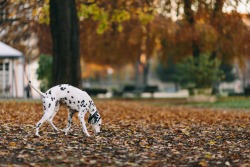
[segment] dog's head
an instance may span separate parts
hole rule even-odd
[[[93,129],[96,134],[100,133],[102,121],[102,119],[99,113],[96,111],[96,112],[90,115],[88,119],[88,123],[90,123],[92,125]]]

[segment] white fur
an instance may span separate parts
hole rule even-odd
[[[78,117],[81,123],[83,128],[83,132],[84,132],[86,136],[90,136],[87,130],[84,118],[85,115],[88,111],[90,115],[89,121],[94,129],[95,133],[99,133],[102,120],[91,98],[86,92],[67,84],[58,85],[53,87],[44,93],[35,88],[31,83],[31,81],[29,81],[30,86],[42,96],[44,112],[44,114],[40,121],[36,124],[36,135],[39,136],[39,129],[44,122],[47,121],[51,124],[54,129],[58,131],[58,129],[53,123],[53,117],[55,116],[59,109],[60,103],[58,102],[62,102],[65,103],[68,107],[68,123],[65,129],[64,130],[65,134],[67,135],[70,128],[72,124],[72,118],[74,114],[74,113],[78,112]]]

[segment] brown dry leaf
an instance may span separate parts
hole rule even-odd
[[[204,160],[203,160],[199,162],[199,165],[203,167],[204,167],[208,166],[207,162]]]
[[[186,130],[188,129],[181,129],[181,132],[188,136],[191,134]]]
[[[16,147],[17,143],[16,145],[16,142],[10,142],[9,145],[11,147]]]
[[[210,140],[209,143],[209,145],[215,145],[216,143],[216,141],[212,140]]]

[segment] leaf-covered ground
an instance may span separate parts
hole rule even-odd
[[[87,124],[89,132],[93,135],[90,137],[85,137],[80,126],[77,116],[74,116],[72,130],[67,137],[61,132],[55,132],[47,122],[43,125],[40,132],[41,138],[35,137],[35,125],[42,115],[42,107],[41,102],[20,102],[2,101],[0,104],[0,162],[1,166],[7,166],[11,164],[30,166],[140,166],[248,166],[250,163],[250,112],[246,111],[235,111],[203,109],[194,109],[182,107],[158,107],[136,102],[122,101],[97,101],[96,104],[103,118],[102,134],[95,136],[92,130]],[[66,126],[67,118],[67,111],[63,106],[55,117],[54,122],[56,126],[62,129]]]

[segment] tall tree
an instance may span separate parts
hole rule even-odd
[[[212,58],[219,57],[222,61],[231,63],[236,60],[244,61],[248,56],[249,46],[249,35],[250,33],[248,23],[243,21],[249,19],[246,14],[242,14],[237,11],[238,4],[242,2],[239,0],[235,0],[233,4],[232,2],[227,0],[217,0],[213,1],[199,0],[176,0],[176,3],[164,3],[166,9],[172,9],[179,13],[179,18],[176,22],[176,28],[172,31],[170,31],[160,36],[161,41],[163,41],[166,46],[173,44],[175,46],[171,47],[163,48],[164,54],[167,58],[168,55],[181,58],[185,56],[193,55],[195,58],[204,53],[210,53]],[[225,12],[226,7],[233,10],[230,12]],[[165,12],[171,12],[168,10],[162,12],[163,16]],[[248,5],[250,1],[246,1],[246,5]]]
[[[199,47],[197,43],[195,28],[195,22],[194,13],[192,9],[192,6],[193,0],[185,0],[183,1],[184,5],[184,12],[185,18],[187,21],[191,29],[193,35],[191,40],[192,44],[192,54],[195,58],[199,57],[200,53],[200,51]]]
[[[53,85],[59,84],[66,83],[70,84],[74,86],[80,87],[80,76],[81,72],[80,67],[80,61],[79,38],[79,26],[77,12],[76,8],[76,4],[74,0],[50,0],[50,27],[52,36],[53,50],[53,66],[52,71]]]

